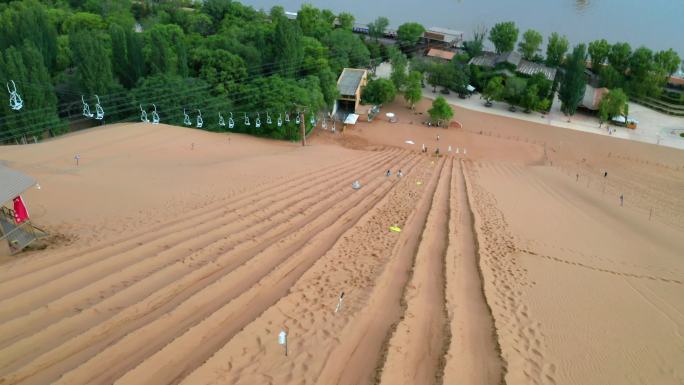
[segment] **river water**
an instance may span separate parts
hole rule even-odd
[[[478,25],[489,27],[500,21],[514,21],[520,30],[520,38],[525,30],[530,28],[540,31],[545,38],[553,32],[566,35],[572,44],[603,38],[612,43],[620,41],[627,42],[634,48],[643,45],[654,50],[673,48],[684,59],[684,0],[454,0],[419,0],[415,1],[395,0],[342,1],[334,0],[244,0],[242,2],[258,9],[268,10],[275,5],[281,5],[288,11],[297,11],[303,3],[310,3],[319,8],[327,8],[336,13],[344,11],[354,14],[358,23],[367,23],[379,16],[388,17],[393,28],[407,21],[416,21],[427,27],[441,27],[464,31],[467,39]]]

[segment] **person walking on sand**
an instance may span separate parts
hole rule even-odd
[[[391,171],[389,168],[386,173],[386,176],[389,177],[391,176]]]
[[[397,175],[397,178],[401,178],[403,175],[402,171],[399,169],[396,175]]]
[[[436,140],[439,141],[440,139],[440,137],[438,133],[436,136]]]
[[[579,176],[578,172],[576,175],[576,182],[578,182]]]
[[[619,199],[620,197],[620,206],[622,207],[624,203],[624,197],[622,193],[621,192]]]
[[[604,171],[604,178],[607,178],[607,171]]]

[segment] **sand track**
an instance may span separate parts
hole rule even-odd
[[[481,273],[478,242],[474,234],[473,216],[468,199],[468,191],[466,186],[461,162],[455,173],[452,183],[455,194],[452,215],[454,219],[450,225],[449,250],[447,256],[447,305],[450,321],[451,340],[444,369],[444,383],[448,384],[461,382],[476,385],[497,385],[503,382],[503,366],[500,355],[500,349],[490,308],[485,297]]]
[[[208,223],[217,229],[211,231],[211,237],[204,246],[193,251],[188,256],[188,250],[178,245],[183,243],[177,235],[163,241],[169,246],[154,255],[147,254],[148,248],[139,247],[130,251],[140,262],[128,265],[122,270],[112,269],[107,271],[109,275],[99,280],[92,280],[90,275],[84,275],[74,281],[81,281],[81,289],[50,302],[26,316],[17,318],[0,326],[0,331],[13,329],[15,339],[22,335],[14,328],[36,328],[58,317],[77,313],[92,306],[132,286],[144,278],[149,278],[142,289],[151,291],[159,284],[177,279],[190,269],[200,267],[233,250],[244,242],[255,242],[258,237],[270,239],[263,234],[273,234],[271,238],[277,237],[289,228],[289,224],[305,223],[311,217],[303,215],[306,207],[310,210],[323,207],[316,212],[323,212],[327,207],[319,197],[333,187],[359,176],[359,173],[380,169],[386,165],[381,162],[390,159],[388,155],[368,164],[364,169],[352,168],[348,170],[342,170],[330,179],[313,189],[307,189],[305,195],[298,190],[293,193],[286,188],[280,195],[285,204],[270,204],[257,215],[254,214],[256,204],[248,204],[233,213],[233,221],[226,221],[219,217]],[[115,309],[125,305],[111,300],[97,312],[103,316],[107,309]],[[74,280],[70,275],[60,279],[72,285]],[[40,304],[43,297],[31,298],[31,303]],[[241,259],[233,257],[229,266],[235,266]],[[57,294],[38,292],[44,296]],[[106,273],[97,269],[99,276]],[[255,216],[245,216],[245,211]],[[10,334],[3,334],[4,338],[9,338]],[[2,339],[2,347],[8,342]],[[325,197],[329,200],[336,197]],[[155,275],[163,277],[155,279]],[[124,296],[130,299],[130,294]],[[263,241],[259,244],[268,244]]]
[[[408,281],[420,241],[421,231],[425,224],[444,163],[443,159],[438,162],[437,168],[426,187],[426,191],[401,234],[401,238],[393,250],[391,260],[380,279],[366,308],[342,332],[340,336],[341,343],[332,351],[321,374],[318,379],[318,383],[333,384],[355,384],[374,383],[377,369],[381,368],[382,361],[378,362],[378,358],[383,359],[392,330],[399,321],[402,314],[401,300],[404,287]],[[345,369],[349,367],[355,367],[353,371]]]
[[[416,182],[428,180],[433,173],[434,165],[429,161],[422,161],[415,171],[400,179],[396,187],[390,192],[352,228],[348,230],[336,244],[308,270],[292,288],[289,293],[232,339],[208,361],[183,381],[188,384],[206,384],[220,382],[245,384],[262,383],[280,384],[319,383],[316,377],[325,361],[313,359],[317,357],[328,357],[341,340],[340,332],[365,306],[372,296],[372,290],[380,281],[386,265],[393,257],[391,250],[400,246],[398,234],[387,231],[388,224],[396,224],[402,227],[414,210],[416,201],[427,193],[424,187]],[[282,350],[270,343],[277,324],[288,328],[291,338],[290,357],[282,357]],[[340,313],[333,314],[340,290],[346,291],[345,303]],[[242,354],[236,352],[252,352]]]
[[[444,293],[445,279],[443,269],[449,231],[449,200],[451,188],[451,180],[454,163],[452,158],[445,161],[438,184],[420,241],[411,277],[402,300],[405,305],[402,317],[389,342],[387,357],[383,365],[380,384],[434,384],[440,371],[440,362],[444,352],[445,328],[446,322],[444,303]]]
[[[147,257],[160,252],[158,248],[168,252],[171,247],[167,238],[176,238],[175,246],[183,245],[188,248],[199,248],[194,238],[198,235],[205,235],[209,230],[234,221],[238,217],[245,217],[258,210],[263,210],[264,203],[270,204],[290,195],[299,193],[321,183],[319,177],[329,175],[334,169],[328,169],[312,175],[301,176],[285,184],[277,184],[261,191],[252,192],[231,202],[215,205],[211,204],[188,219],[136,235],[132,240],[107,244],[93,252],[86,251],[78,254],[70,254],[63,257],[61,264],[59,256],[49,261],[36,261],[39,266],[36,270],[30,271],[34,264],[27,264],[22,268],[13,268],[7,272],[7,279],[0,284],[0,296],[3,300],[13,298],[12,306],[0,306],[0,320],[11,318],[16,305],[24,303],[11,296],[17,294],[32,295],[24,290],[30,287],[31,280],[22,279],[24,274],[31,274],[33,278],[47,284],[63,276],[65,272],[73,272],[96,263],[101,263],[104,258],[110,262],[114,260],[117,264],[114,268],[125,265],[125,253],[134,248],[140,257],[140,247],[142,243],[150,251],[143,256]],[[53,288],[41,288],[44,296],[59,295]],[[381,155],[375,154],[371,159],[362,158],[348,166],[363,164]],[[188,238],[178,238],[178,232],[183,232]],[[99,277],[87,275],[91,280]],[[242,211],[246,208],[252,208],[252,211]],[[51,263],[42,267],[43,263]],[[8,305],[2,301],[0,304]],[[118,258],[112,259],[112,255]]]
[[[182,282],[192,283],[198,280],[204,282],[208,274],[201,271],[197,271],[185,276],[184,275],[182,280],[171,285],[167,291],[171,296],[163,295],[158,291],[145,302],[138,304],[134,307],[127,307],[124,311],[120,312],[111,320],[91,329],[86,333],[80,335],[67,342],[66,344],[43,355],[36,360],[27,368],[23,368],[18,371],[13,378],[21,378],[23,372],[31,376],[32,369],[29,367],[39,368],[43,367],[51,369],[47,372],[63,371],[65,367],[62,365],[72,365],[78,362],[78,360],[74,361],[70,364],[66,363],[60,364],[59,368],[54,366],[56,363],[52,357],[65,357],[75,358],[74,354],[80,354],[87,357],[83,349],[92,349],[96,345],[105,346],[106,342],[119,335],[132,327],[141,327],[133,321],[150,318],[159,313],[147,314],[150,310],[155,310],[167,303],[167,298],[173,298],[177,296],[187,284],[183,284]],[[282,246],[277,243],[272,247],[271,258],[267,253],[265,257],[279,261],[285,260],[289,253],[299,249],[308,242],[311,236],[333,224],[345,212],[359,203],[358,199],[352,200],[346,205],[334,200],[338,197],[333,195],[329,200],[326,207],[312,214],[320,216],[314,219],[309,218],[306,227],[297,232],[305,238],[300,237],[290,236],[289,244]],[[194,298],[201,298],[200,303],[214,303],[214,305],[210,305],[210,309],[215,309],[221,302],[227,300],[223,293],[210,297],[213,301],[207,299],[206,288],[200,295],[195,295]],[[248,283],[242,283],[242,285],[236,285],[236,287],[246,289],[256,282],[258,276],[253,271],[247,274],[237,273],[237,276],[243,276],[249,280]],[[187,303],[186,308],[189,308],[188,313],[178,312],[180,314],[189,314],[191,318],[197,320],[201,319],[203,313],[197,311],[197,308]],[[271,264],[267,263],[255,263],[251,265],[256,267],[265,274],[270,268]],[[366,171],[374,173],[378,176],[378,171],[383,169],[386,164],[381,167],[371,164]],[[164,331],[167,338],[172,338],[175,334],[166,328],[158,328],[150,327],[150,329]],[[126,360],[121,360],[127,362],[132,361],[133,357],[129,354],[137,353],[139,356],[141,353],[138,348],[134,348],[132,353],[125,355]],[[173,326],[180,328],[185,327],[182,325],[191,325],[193,321],[186,321],[186,323],[172,323]],[[104,367],[111,371],[115,369],[111,367],[111,361],[105,360]],[[36,346],[30,338],[25,344],[25,346]],[[146,343],[147,351],[155,349],[153,345]],[[329,213],[328,208],[335,204],[335,210]],[[372,191],[372,183],[363,191]],[[53,325],[53,330],[58,331],[61,329],[57,325]],[[145,314],[136,309],[148,309]],[[121,326],[125,326],[132,322],[129,327],[121,330]],[[225,282],[229,281],[224,276],[221,281]],[[386,184],[382,176],[379,178]],[[49,375],[44,371],[41,375]],[[84,382],[90,382],[92,379],[88,379]],[[364,196],[365,192],[357,195]],[[215,268],[210,264],[208,268]],[[289,227],[291,228],[292,223],[288,223]],[[345,191],[338,188],[337,191]],[[120,325],[117,327],[111,328],[115,325]],[[269,244],[274,243],[271,239]],[[162,339],[159,341],[166,341],[166,339]],[[196,275],[198,278],[191,278]],[[102,338],[107,335],[109,338]],[[51,340],[51,337],[44,340]],[[319,215],[325,212],[323,216]],[[16,357],[16,354],[10,355]],[[122,362],[120,366],[124,366]]]

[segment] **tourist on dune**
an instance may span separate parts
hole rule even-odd
[[[391,171],[389,168],[386,173],[386,176],[389,177],[391,176]]]

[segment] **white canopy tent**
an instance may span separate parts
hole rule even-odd
[[[357,114],[350,114],[345,118],[344,123],[345,124],[355,125],[359,117],[359,115]]]

